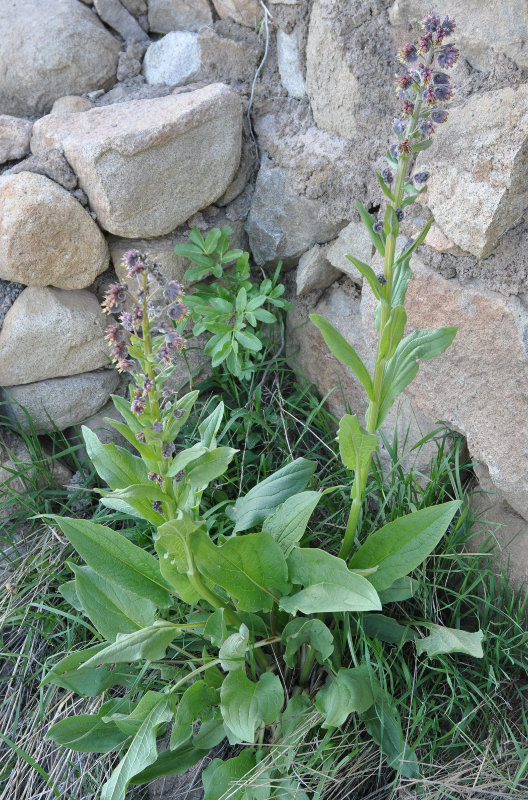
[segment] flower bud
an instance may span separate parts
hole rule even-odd
[[[382,232],[384,226],[382,221],[376,221],[373,226],[373,231],[378,234]]]
[[[395,214],[399,222],[401,222],[404,218],[404,213],[402,209],[400,208],[396,208],[395,210]]]
[[[162,501],[158,500],[156,500],[152,502],[152,510],[158,513],[162,513]]]
[[[435,123],[442,123],[446,121],[448,117],[448,111],[444,109],[435,109],[431,111],[430,119]]]
[[[382,285],[386,285],[387,281],[383,273],[379,273],[377,276],[377,278],[380,284]]]
[[[414,182],[420,184],[425,183],[429,179],[430,175],[427,171],[423,171],[423,172],[416,173],[413,177]]]
[[[155,432],[160,432],[163,430],[163,426],[161,422],[162,421],[157,420],[153,422],[152,429]]]
[[[402,136],[405,130],[405,126],[403,122],[402,121],[398,119],[394,119],[393,122],[393,129],[395,133],[399,136]]]
[[[131,404],[131,409],[134,413],[139,414],[143,413],[145,409],[145,401],[143,397],[137,397],[139,398],[134,398]]]
[[[394,178],[392,171],[388,168],[384,168],[382,172],[382,177],[385,182],[386,183],[390,185],[393,182]]]
[[[415,45],[410,42],[402,47],[399,53],[399,59],[404,63],[411,63],[417,60],[418,56],[417,49]]]

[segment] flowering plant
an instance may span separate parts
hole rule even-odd
[[[120,313],[121,327],[113,323],[108,331],[118,368],[131,373],[131,399],[113,398],[125,423],[110,421],[139,454],[100,441],[88,428],[83,431],[89,457],[109,488],[102,491],[102,504],[152,524],[154,555],[111,528],[88,520],[53,518],[87,565],[71,564],[75,578],[62,592],[91,619],[104,641],[65,657],[44,680],[93,696],[112,686],[134,688],[139,670],[159,670],[161,688],[141,695],[112,696],[97,713],[70,717],[51,727],[48,736],[70,748],[105,753],[122,747],[125,754],[101,791],[101,800],[124,800],[127,787],[162,775],[183,772],[223,739],[245,747],[231,760],[214,759],[203,773],[205,800],[217,800],[229,790],[229,796],[257,800],[289,794],[303,800],[308,797],[288,772],[288,757],[299,738],[342,727],[352,714],[378,745],[390,765],[409,778],[418,776],[417,756],[403,734],[395,700],[388,692],[386,676],[358,646],[359,634],[401,646],[410,643],[429,657],[458,651],[480,657],[482,634],[451,630],[421,619],[400,621],[380,613],[383,606],[411,597],[418,583],[409,576],[433,550],[460,510],[458,501],[445,503],[393,520],[360,543],[359,526],[364,491],[379,427],[392,403],[418,372],[418,361],[441,353],[455,337],[455,328],[414,332],[403,338],[406,316],[403,303],[410,276],[409,259],[428,229],[396,255],[396,242],[403,211],[421,193],[424,176],[405,182],[410,156],[428,146],[433,126],[448,113],[435,102],[447,99],[449,80],[436,66],[455,59],[455,47],[443,43],[455,22],[429,14],[419,43],[402,49],[402,58],[414,65],[420,52],[425,58],[398,80],[408,122],[394,125],[399,140],[388,152],[389,170],[378,178],[389,203],[381,224],[358,206],[376,249],[384,258],[384,274],[377,277],[371,266],[351,257],[379,300],[377,358],[373,377],[348,343],[322,317],[313,317],[335,355],[353,369],[370,399],[365,428],[354,415],[344,415],[337,432],[341,459],[355,473],[349,520],[339,556],[303,543],[307,525],[323,494],[312,486],[316,463],[299,457],[239,496],[231,513],[232,536],[213,538],[210,515],[203,514],[203,500],[210,484],[225,472],[237,451],[216,443],[224,411],[221,402],[199,426],[199,442],[178,450],[175,441],[197,398],[197,391],[177,398],[168,385],[174,357],[184,344],[176,328],[186,313],[179,285],[164,280],[156,267],[135,253],[127,254],[129,273],[138,277],[138,292],[126,309],[127,292],[123,286],[112,287],[106,302],[107,311]],[[259,784],[228,787],[264,763],[263,745],[280,753],[272,765],[262,767]],[[171,726],[168,748],[158,750],[157,737],[167,735]]]

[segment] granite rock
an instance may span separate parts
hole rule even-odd
[[[23,158],[29,151],[29,146],[33,122],[22,118],[15,117],[5,114],[0,114],[0,165],[8,161]]]
[[[148,17],[150,30],[157,33],[166,33],[177,30],[199,31],[213,22],[211,9],[207,0],[149,0],[148,9]]]
[[[190,82],[200,74],[201,64],[201,52],[197,34],[187,31],[171,31],[158,41],[150,45],[145,55],[143,63],[143,74],[148,84],[164,84],[175,86]]]

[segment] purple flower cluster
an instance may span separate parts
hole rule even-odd
[[[398,95],[402,102],[401,119],[394,120],[393,129],[399,141],[389,147],[391,157],[395,159],[407,156],[421,148],[419,143],[432,136],[436,129],[436,125],[445,122],[448,116],[448,110],[438,105],[449,101],[453,95],[449,76],[441,70],[451,67],[456,63],[459,54],[455,44],[443,42],[456,29],[455,21],[447,16],[442,19],[438,14],[427,14],[422,23],[423,32],[416,43],[407,43],[399,51],[399,60],[407,66],[407,71],[397,76],[396,87]]]

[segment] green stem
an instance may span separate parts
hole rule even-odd
[[[301,668],[299,680],[302,687],[308,684],[313,667],[316,653],[314,648],[310,645],[308,645],[307,653],[303,664]]]

